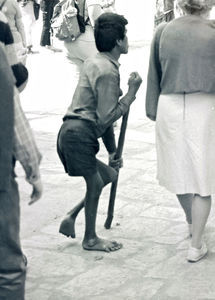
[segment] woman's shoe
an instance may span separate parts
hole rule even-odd
[[[190,246],[189,250],[188,248],[188,253],[187,258],[188,262],[196,262],[203,258],[207,253],[208,251],[205,243],[203,241],[202,246],[200,249],[195,248]]]

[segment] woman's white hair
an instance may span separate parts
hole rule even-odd
[[[177,3],[180,8],[186,13],[192,14],[193,13],[200,13],[198,14],[204,13],[208,11],[213,7],[214,3],[214,1],[212,0],[176,0]]]

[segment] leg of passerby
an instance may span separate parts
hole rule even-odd
[[[26,20],[25,22],[27,22],[23,24],[25,25],[26,38],[27,48],[27,53],[30,54],[37,53],[31,48],[33,48],[33,44],[32,35],[33,28],[35,25],[35,21],[36,23],[34,16],[30,15],[29,14],[28,19],[26,16]],[[24,20],[23,18],[23,23],[24,21]]]
[[[196,248],[200,248],[202,245],[202,238],[205,226],[211,209],[211,196],[206,197],[202,197],[199,195],[195,195],[194,199],[193,197],[192,210],[193,232],[192,241],[191,245]]]
[[[29,20],[29,24],[26,29],[26,33],[27,49],[27,54],[35,54],[40,52],[35,50],[34,51],[33,46],[32,35],[33,29],[35,25],[36,21],[32,19],[33,20]]]
[[[192,215],[193,231],[191,245],[188,251],[187,261],[191,262],[195,262],[199,260],[205,256],[207,252],[207,248],[202,238],[203,236],[204,231],[206,223],[207,222],[211,207],[211,196],[203,197],[199,195],[195,195],[192,202]]]
[[[189,230],[189,234],[192,235],[192,200],[194,196],[193,194],[180,194],[182,195],[177,195],[177,197],[181,206],[185,213],[187,223],[188,223]]]
[[[63,50],[53,47],[55,46],[51,45],[51,24],[50,22],[53,14],[54,6],[59,2],[55,0],[42,0],[41,3],[41,8],[43,12],[43,25],[40,44],[43,47],[45,47],[50,50],[54,52],[60,52]]]
[[[65,235],[65,236],[75,238],[75,224],[76,218],[80,211],[84,208],[85,198],[75,206],[72,210],[68,212],[66,217],[63,220],[60,225],[59,232]]]
[[[104,183],[98,171],[95,173],[84,177],[87,185],[87,190],[85,200],[85,233],[82,245],[85,250],[104,251],[108,252],[113,251],[119,250],[122,246],[122,244],[115,242],[117,241],[112,241],[99,238],[96,233],[96,220],[98,203],[99,199]]]
[[[20,6],[22,14],[22,18],[25,30],[26,38],[26,42],[27,54],[39,53],[37,52],[39,51],[35,51],[31,48],[33,47],[32,34],[33,29],[36,23],[36,20],[34,14],[33,7],[33,3],[32,1],[28,1],[25,6]]]
[[[20,244],[19,233],[20,212],[19,205],[19,198],[18,189],[16,181],[12,177],[11,183],[8,189],[4,191],[0,191],[0,200],[1,204],[0,215],[0,231],[1,229],[0,238],[0,300],[24,300],[24,290],[26,271],[26,267],[23,255]]]
[[[51,45],[50,34],[50,28],[51,10],[49,9],[50,5],[49,2],[44,1],[43,16],[42,14],[43,20],[43,25],[41,37],[41,41],[40,42],[41,46],[45,46],[49,45],[49,46]]]
[[[59,232],[69,237],[75,238],[75,223],[77,215],[78,215],[82,208],[84,208],[86,196],[82,201],[75,206],[72,210],[68,212],[66,217],[61,223],[60,227]],[[115,180],[117,175],[116,171],[99,160],[97,160],[97,165],[98,171],[102,179],[103,183],[103,187],[105,186],[109,183],[114,181]]]

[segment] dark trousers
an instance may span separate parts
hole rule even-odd
[[[53,14],[54,6],[60,1],[56,0],[42,0],[41,3],[41,9],[43,13],[43,25],[40,44],[42,46],[51,45],[51,39],[50,41],[51,31],[51,24],[50,22]]]
[[[20,216],[19,197],[18,186],[13,176],[12,178],[8,190],[4,191],[0,191],[0,300],[24,300],[24,291],[26,272],[26,267],[23,258],[23,254],[21,248],[19,235],[20,229]]]

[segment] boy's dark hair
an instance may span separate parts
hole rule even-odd
[[[115,47],[117,40],[123,40],[125,36],[125,27],[128,23],[128,21],[121,15],[120,15],[113,13],[105,13],[98,17],[98,18],[95,23],[95,27],[94,32],[96,46],[100,53],[101,52],[108,52],[112,50]]]

